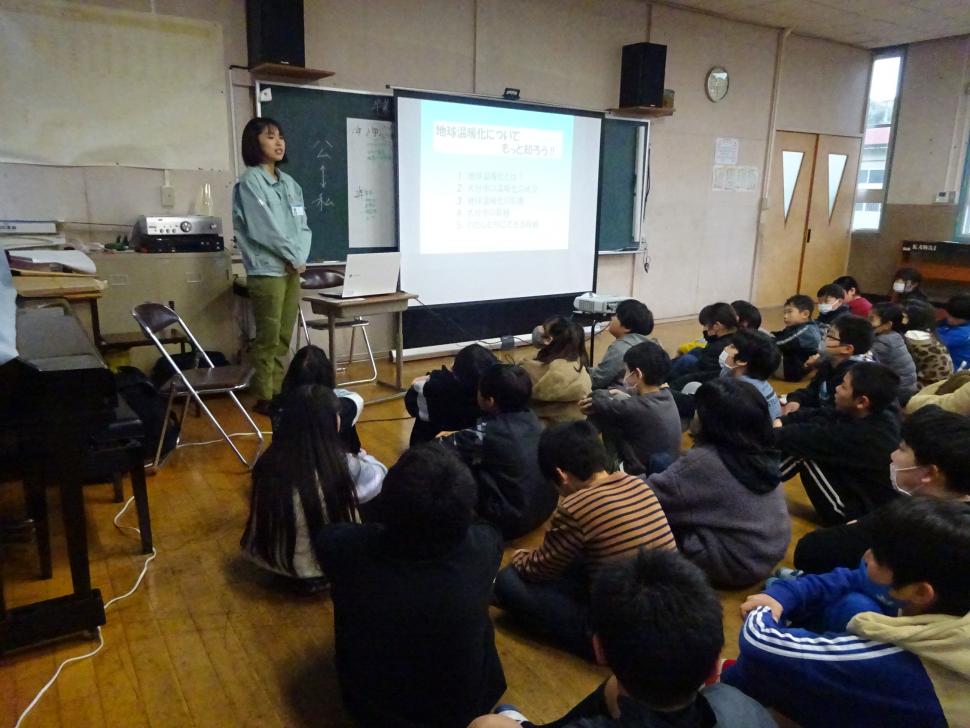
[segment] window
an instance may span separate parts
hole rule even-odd
[[[970,243],[970,139],[968,141],[964,165],[964,172],[961,187],[956,228],[954,238],[959,241]]]
[[[890,50],[877,54],[873,61],[866,118],[866,126],[860,161],[852,225],[852,230],[878,230],[886,194],[886,188],[894,138],[894,129],[898,107],[897,102],[903,62],[902,50]]]

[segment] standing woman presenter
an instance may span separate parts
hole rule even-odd
[[[275,120],[258,116],[247,123],[242,136],[241,153],[247,168],[235,185],[233,197],[233,221],[235,234],[247,275],[247,285],[254,314],[256,334],[251,353],[255,370],[250,386],[257,399],[254,411],[268,415],[270,400],[280,391],[285,370],[284,359],[288,351],[300,304],[300,275],[305,269],[311,242],[311,232],[308,226],[302,189],[293,178],[277,168],[279,164],[286,161],[286,147],[282,129]]]

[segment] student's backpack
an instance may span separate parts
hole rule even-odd
[[[129,366],[121,366],[115,376],[118,394],[123,397],[142,422],[145,435],[144,445],[146,458],[154,458],[163,424],[167,402],[166,398],[162,396],[154,384],[139,369]],[[180,427],[177,416],[171,411],[161,452],[162,457],[175,447],[179,435]]]

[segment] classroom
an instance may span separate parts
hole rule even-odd
[[[0,110],[0,656],[0,725],[29,726],[186,725],[469,726],[970,725],[970,76],[970,14],[964,0],[211,0],[0,0]]]

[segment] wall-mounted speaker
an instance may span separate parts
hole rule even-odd
[[[623,46],[619,107],[648,106],[659,107],[663,105],[663,99],[667,46],[645,42]]]
[[[304,13],[303,0],[246,0],[248,56],[248,61],[251,68],[263,63],[276,63],[303,67],[305,63],[304,24]]]

